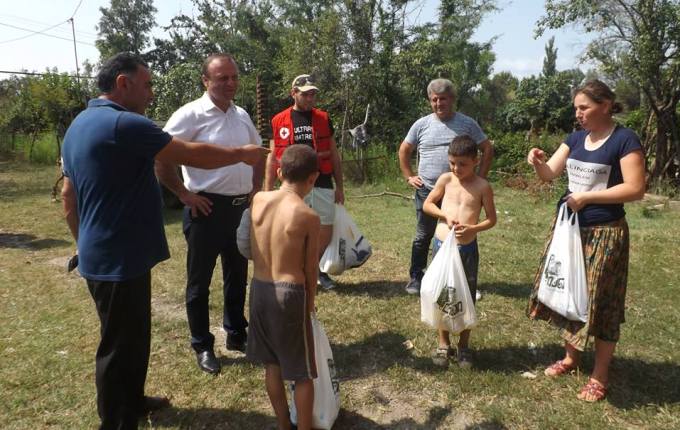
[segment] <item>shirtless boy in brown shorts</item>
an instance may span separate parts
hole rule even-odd
[[[314,309],[318,270],[318,237],[320,229],[319,216],[303,202],[303,198],[313,187],[318,174],[317,154],[312,148],[305,145],[292,145],[285,150],[277,173],[282,184],[279,190],[257,193],[254,197],[251,210],[251,231],[250,240],[254,271],[250,292],[250,318],[247,352],[248,359],[266,365],[265,378],[266,389],[275,413],[279,429],[291,429],[285,389],[283,381],[295,381],[294,399],[298,416],[298,429],[311,429],[314,394],[313,380],[317,375],[310,317]]]

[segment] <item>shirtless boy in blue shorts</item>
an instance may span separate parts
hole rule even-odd
[[[439,219],[435,232],[433,254],[434,256],[452,228],[454,229],[459,251],[472,298],[475,301],[477,285],[477,276],[479,257],[476,237],[479,232],[492,228],[497,221],[492,189],[489,183],[475,173],[475,167],[479,163],[478,148],[474,140],[465,134],[454,138],[449,147],[448,154],[450,172],[441,175],[423,205],[423,211],[429,215]],[[448,359],[454,355],[450,344],[449,331],[438,330],[438,348],[434,351],[433,362],[437,365],[448,366]],[[460,333],[457,351],[457,360],[460,367],[470,367],[472,363],[472,355],[469,347],[470,329]],[[479,222],[482,207],[485,213],[485,219]]]
[[[295,381],[294,399],[298,415],[298,429],[311,429],[314,394],[313,380],[317,375],[314,347],[310,318],[314,308],[318,271],[318,239],[320,227],[319,217],[302,199],[313,187],[318,174],[317,154],[311,147],[304,145],[292,145],[284,151],[277,174],[282,183],[278,191],[258,192],[254,197],[251,210],[251,230],[250,241],[254,270],[250,293],[250,319],[247,349],[247,357],[252,361],[264,364],[266,389],[275,413],[279,429],[291,429],[285,389],[283,381]]]

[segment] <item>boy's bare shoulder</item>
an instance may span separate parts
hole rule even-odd
[[[261,203],[264,198],[266,192],[262,191],[256,192],[253,196],[251,204],[254,205]]]
[[[252,199],[251,206],[251,213],[253,214],[258,213],[262,211],[267,211],[270,206],[270,203],[275,196],[276,191],[271,191],[267,192],[261,191],[255,194]]]
[[[293,219],[296,224],[301,225],[314,225],[320,223],[320,219],[317,213],[311,208],[301,200],[291,203],[291,208],[293,215]]]
[[[445,184],[451,182],[451,181],[454,177],[454,174],[451,172],[445,172],[438,177],[437,183],[440,183]]]
[[[474,184],[478,189],[483,190],[491,189],[491,185],[489,181],[488,180],[477,175],[475,175],[475,180]]]

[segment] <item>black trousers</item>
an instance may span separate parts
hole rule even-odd
[[[150,271],[141,276],[127,281],[115,282],[87,280],[88,288],[94,300],[100,321],[101,340],[96,353],[96,376],[97,404],[102,430],[117,429],[137,429],[138,415],[143,405],[145,380],[147,373],[149,359],[151,327]]]
[[[208,193],[199,193],[213,202],[211,213],[207,216],[200,214],[192,218],[190,209],[185,207],[183,228],[188,247],[187,258],[187,274],[186,303],[189,326],[191,334],[191,344],[196,352],[212,350],[214,345],[214,337],[210,331],[209,316],[209,288],[217,257],[220,256],[223,270],[223,294],[224,298],[223,317],[223,326],[228,335],[245,338],[247,323],[244,312],[247,278],[247,260],[239,253],[236,242],[236,232],[244,210],[248,207],[247,196],[226,196]]]

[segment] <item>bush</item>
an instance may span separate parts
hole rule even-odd
[[[52,130],[47,132],[39,133],[35,136],[23,134],[17,134],[13,136],[5,134],[0,137],[0,151],[11,156],[39,164],[55,164],[58,156],[58,152],[55,134]]]
[[[527,172],[531,170],[530,166],[526,162],[526,158],[528,153],[531,148],[536,147],[543,149],[547,154],[552,154],[563,140],[563,137],[558,135],[545,135],[541,136],[537,139],[526,139],[526,133],[518,132],[501,134],[494,139],[494,148],[495,152],[493,165],[493,169],[511,173],[516,173]]]
[[[642,109],[637,109],[629,112],[622,121],[622,125],[637,131],[639,135],[644,131],[647,118],[647,113]]]

